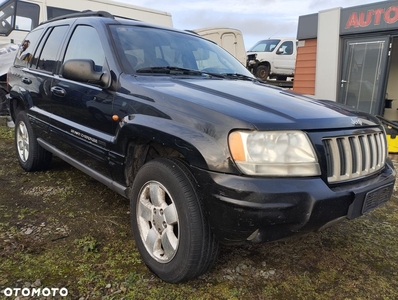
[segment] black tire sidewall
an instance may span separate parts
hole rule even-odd
[[[133,185],[130,199],[131,219],[132,227],[137,247],[144,261],[149,268],[162,279],[168,282],[177,282],[184,281],[196,274],[196,271],[189,269],[200,267],[191,262],[196,259],[192,256],[192,252],[196,249],[192,249],[192,245],[199,245],[203,238],[203,230],[192,224],[199,224],[191,219],[200,218],[199,222],[204,222],[200,207],[194,188],[186,186],[185,190],[181,189],[181,182],[169,168],[174,168],[179,169],[178,173],[184,177],[184,174],[173,161],[165,159],[157,160],[148,163],[142,167],[138,173]],[[149,181],[157,181],[163,185],[169,192],[175,204],[177,210],[179,221],[179,244],[178,249],[173,259],[169,262],[165,263],[161,263],[155,260],[147,251],[145,246],[142,241],[137,223],[136,213],[138,201],[137,199],[142,187]],[[190,181],[186,178],[185,184]]]
[[[6,91],[1,88],[0,89],[0,115],[4,115],[8,114],[7,104],[6,95],[7,94]]]
[[[266,81],[269,75],[269,67],[265,65],[260,65],[257,69],[257,74],[256,76],[262,80]],[[263,69],[264,73],[265,71],[267,75],[268,76],[260,77],[260,75]]]

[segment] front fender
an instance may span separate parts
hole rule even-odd
[[[115,144],[122,148],[116,150],[126,153],[127,146],[130,141],[136,139],[143,139],[155,142],[174,149],[183,154],[188,163],[199,168],[206,169],[218,172],[234,173],[238,172],[234,164],[231,160],[228,148],[226,135],[221,134],[219,139],[212,135],[215,132],[209,128],[195,128],[182,123],[178,123],[170,119],[156,117],[145,115],[126,116],[121,123],[116,136],[117,140]]]

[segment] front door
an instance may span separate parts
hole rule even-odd
[[[68,155],[80,161],[102,175],[109,176],[108,143],[112,143],[115,133],[116,123],[112,120],[113,98],[113,93],[106,89],[91,83],[83,83],[63,78],[61,71],[53,79],[48,92],[51,96],[51,122],[55,130],[52,136],[52,144],[61,149]],[[77,25],[74,29],[64,54],[63,62],[73,59],[91,59],[97,72],[105,71],[109,73],[100,36],[94,27],[83,25]]]
[[[345,42],[345,48],[339,98],[339,102],[361,111],[367,112],[376,115],[383,114],[385,99],[385,80],[387,72],[387,67],[390,39],[389,35],[382,37],[358,38],[347,39]]]

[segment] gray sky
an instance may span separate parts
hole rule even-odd
[[[252,47],[258,40],[274,37],[295,37],[297,33],[298,16],[315,13],[327,9],[339,7],[343,8],[365,4],[378,2],[382,1],[366,0],[253,0],[163,0],[159,1],[147,0],[117,0],[136,5],[168,12],[171,13],[174,27],[180,29],[197,29],[207,27],[227,27],[239,29],[243,34],[246,49]]]

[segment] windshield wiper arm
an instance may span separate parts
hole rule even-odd
[[[135,71],[138,73],[158,73],[169,74],[170,72],[170,70],[166,67],[144,67],[146,68],[141,68]]]
[[[244,75],[245,74],[235,73],[223,73],[222,75],[227,78],[231,78],[243,80],[256,81],[257,81],[257,79],[250,76]]]
[[[213,77],[224,78],[225,78],[224,74],[213,73],[209,72],[205,72],[198,70],[185,68],[174,66],[157,66],[155,67],[150,67],[142,68],[135,71],[138,73],[156,73],[161,74],[182,75],[205,75]]]
[[[188,75],[200,75],[204,74],[201,71],[192,69],[183,68],[175,66],[157,66],[153,67],[149,67],[143,68],[136,70],[137,73],[159,73],[177,75],[183,75],[181,74]]]

